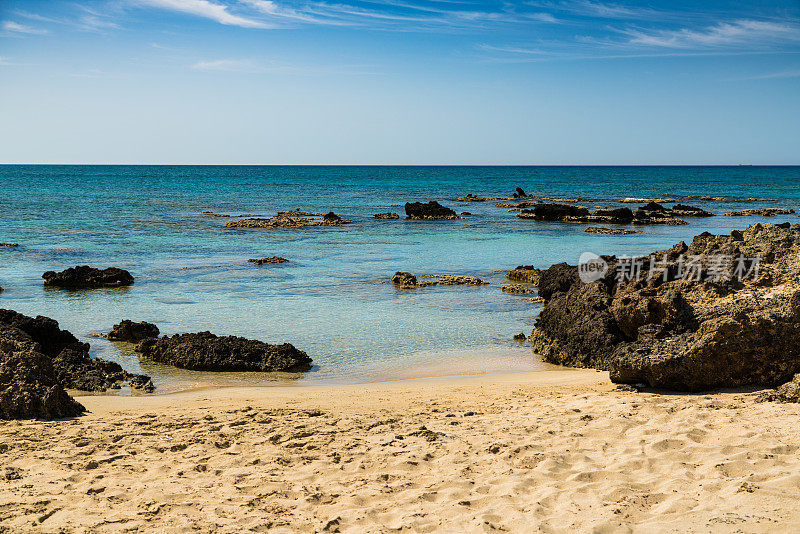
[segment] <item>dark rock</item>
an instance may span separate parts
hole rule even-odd
[[[761,394],[756,398],[756,402],[765,402],[769,401],[773,402],[790,403],[800,403],[800,374],[796,374],[792,380],[783,384],[774,390],[765,392]]]
[[[416,276],[410,273],[406,272],[396,272],[392,278],[392,283],[398,286],[406,288],[411,287],[417,287],[417,280]]]
[[[532,287],[519,284],[509,284],[501,287],[501,292],[509,294],[531,294],[536,292]]]
[[[17,243],[12,243],[4,242],[0,242],[0,248],[15,248],[21,246]]]
[[[97,358],[92,358],[89,354],[90,346],[86,343],[82,343],[68,331],[60,329],[57,321],[43,316],[32,318],[11,310],[0,310],[0,324],[18,329],[30,337],[38,346],[38,350],[50,360],[54,375],[62,387],[69,389],[78,389],[88,391],[105,391],[110,388],[118,388],[132,377],[147,384],[150,377],[131,374],[125,371],[116,363]],[[151,384],[144,389],[153,388]]]
[[[224,226],[228,228],[246,228],[263,229],[296,228],[326,226],[339,226],[351,223],[351,220],[341,218],[333,212],[323,215],[298,211],[294,212],[278,212],[278,215],[268,218],[251,218],[227,222]]]
[[[726,216],[756,216],[771,217],[781,215],[795,214],[795,209],[779,208],[752,208],[750,209],[746,209],[725,213]]]
[[[45,286],[72,289],[84,289],[106,287],[128,286],[134,284],[134,278],[128,271],[113,267],[107,268],[102,270],[87,266],[78,266],[73,268],[69,268],[59,273],[52,271],[45,272],[42,276]]]
[[[506,278],[512,281],[534,284],[538,284],[541,274],[541,270],[531,265],[521,265],[513,269],[506,274]]]
[[[409,219],[424,220],[444,220],[459,219],[458,215],[451,209],[443,206],[434,200],[427,203],[414,202],[405,204],[405,211]]]
[[[679,204],[675,204],[670,211],[673,216],[696,217],[710,217],[715,215],[715,214],[702,209],[698,207],[691,206]]]
[[[524,342],[527,338],[525,334],[521,332],[521,333],[514,335],[513,338],[515,341]]]
[[[169,337],[145,339],[135,348],[144,356],[154,361],[185,369],[205,371],[249,371],[268,372],[279,371],[296,372],[309,370],[312,360],[306,353],[289,344],[276,345],[234,336],[219,337],[209,332],[180,334]]]
[[[633,212],[628,207],[622,207],[624,208],[610,209],[599,208],[594,212],[589,220],[600,222],[600,221],[612,224],[626,224],[632,222],[634,218]]]
[[[399,214],[391,212],[387,212],[385,213],[381,213],[375,214],[372,216],[376,219],[387,220],[395,220],[400,218]]]
[[[651,273],[648,258],[643,258],[641,276],[632,280],[616,277],[619,259],[604,256],[609,265],[609,272],[600,280],[587,284],[579,281],[576,267],[560,264],[542,272],[539,292],[547,301],[531,337],[533,345],[546,361],[609,370],[612,381],[682,391],[699,391],[723,387],[774,386],[787,381],[800,370],[800,228],[758,224],[740,233],[718,236],[707,233],[697,235],[689,246],[682,242],[669,249],[652,255],[660,261],[668,257],[668,267],[654,265]],[[721,268],[722,277],[701,276],[699,280],[677,278],[677,263],[680,256],[701,258],[704,269],[711,270],[715,258],[761,258],[758,273],[742,279],[733,276],[735,260]],[[743,265],[748,269],[755,265],[746,261]]]
[[[528,196],[525,191],[521,188],[517,187],[514,194],[514,198],[524,198]]]
[[[557,204],[539,203],[531,210],[523,210],[520,214],[532,214],[532,218],[537,221],[571,222],[573,219],[588,217],[589,213],[588,207],[577,206],[566,204]]]
[[[482,197],[478,197],[474,195],[470,194],[467,194],[467,195],[463,197],[459,197],[457,200],[461,202],[484,202],[488,199]]]
[[[587,227],[584,231],[588,233],[603,235],[625,235],[643,233],[638,230],[634,230],[619,228],[593,227]]]
[[[51,420],[78,416],[84,412],[85,408],[67,394],[56,378],[51,359],[41,352],[41,347],[27,334],[18,328],[5,324],[0,324],[0,419],[23,419],[38,418]]]
[[[248,259],[247,262],[259,265],[268,264],[278,264],[285,263],[289,262],[289,260],[279,256],[273,256],[257,259]]]
[[[137,322],[135,323],[130,320],[124,320],[120,323],[115,325],[106,337],[110,340],[115,341],[138,342],[144,339],[152,337],[158,337],[159,333],[159,329],[156,325],[146,322]]]

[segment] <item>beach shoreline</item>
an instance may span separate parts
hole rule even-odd
[[[580,368],[451,378],[434,378],[353,385],[215,388],[154,396],[79,396],[89,413],[69,421],[2,421],[0,426],[5,482],[0,491],[0,530],[41,532],[201,531],[218,532],[319,532],[542,531],[656,532],[744,530],[754,532],[797,529],[800,524],[799,438],[794,431],[799,405],[754,402],[755,392],[723,392],[712,395],[637,393],[616,390],[605,373]]]

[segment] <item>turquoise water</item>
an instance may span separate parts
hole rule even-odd
[[[778,206],[800,208],[800,167],[368,167],[0,166],[0,241],[21,243],[20,249],[0,249],[0,306],[28,314],[49,316],[93,346],[94,355],[118,361],[131,371],[151,373],[161,393],[206,384],[282,382],[349,382],[543,368],[531,350],[510,340],[513,333],[529,332],[541,306],[500,292],[504,271],[522,263],[546,267],[561,260],[575,263],[581,252],[643,254],[705,231],[724,232],[766,219],[723,217],[722,212],[749,207]],[[165,334],[202,330],[293,344],[309,353],[316,365],[300,378],[284,376],[192,373],[141,362],[128,346],[92,337],[125,318],[155,322]],[[775,198],[769,203],[684,201],[718,213],[716,218],[690,220],[690,226],[644,227],[644,234],[602,237],[582,232],[586,225],[547,224],[518,219],[492,202],[460,204],[455,199],[468,193],[484,196],[509,196],[518,185],[531,194],[556,197],[652,197],[686,195]],[[344,227],[265,230],[224,229],[225,219],[201,214],[205,209],[218,213],[272,215],[278,210],[334,211],[354,222]],[[79,264],[123,267],[136,276],[136,284],[127,289],[72,292],[43,289],[41,273]],[[409,291],[396,291],[387,280],[396,272],[474,274],[491,282],[483,287],[435,287]],[[403,202],[437,200],[457,210],[474,214],[459,221],[427,222],[372,220],[373,213],[392,211],[403,214]],[[246,263],[247,258],[282,255],[291,263],[258,267]],[[773,218],[772,222],[797,221],[796,215]]]

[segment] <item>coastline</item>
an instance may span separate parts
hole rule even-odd
[[[713,395],[633,393],[615,390],[604,371],[572,369],[331,386],[219,388],[145,397],[80,396],[90,413],[68,421],[0,421],[6,482],[0,491],[0,526],[34,532],[112,532],[158,528],[162,531],[388,532],[542,530],[560,532],[580,530],[669,532],[743,529],[753,533],[800,528],[799,438],[794,430],[800,405],[754,403],[755,392],[724,392]]]

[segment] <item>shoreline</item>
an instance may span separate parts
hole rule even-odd
[[[795,431],[800,405],[754,402],[755,392],[668,395],[617,391],[604,372],[580,369],[448,379],[439,378],[361,385],[300,387],[237,387],[138,397],[81,396],[90,414],[66,421],[0,421],[0,441],[6,481],[0,488],[0,526],[32,532],[140,531],[289,532],[572,531],[633,532],[729,531],[767,532],[800,528],[800,438]]]

